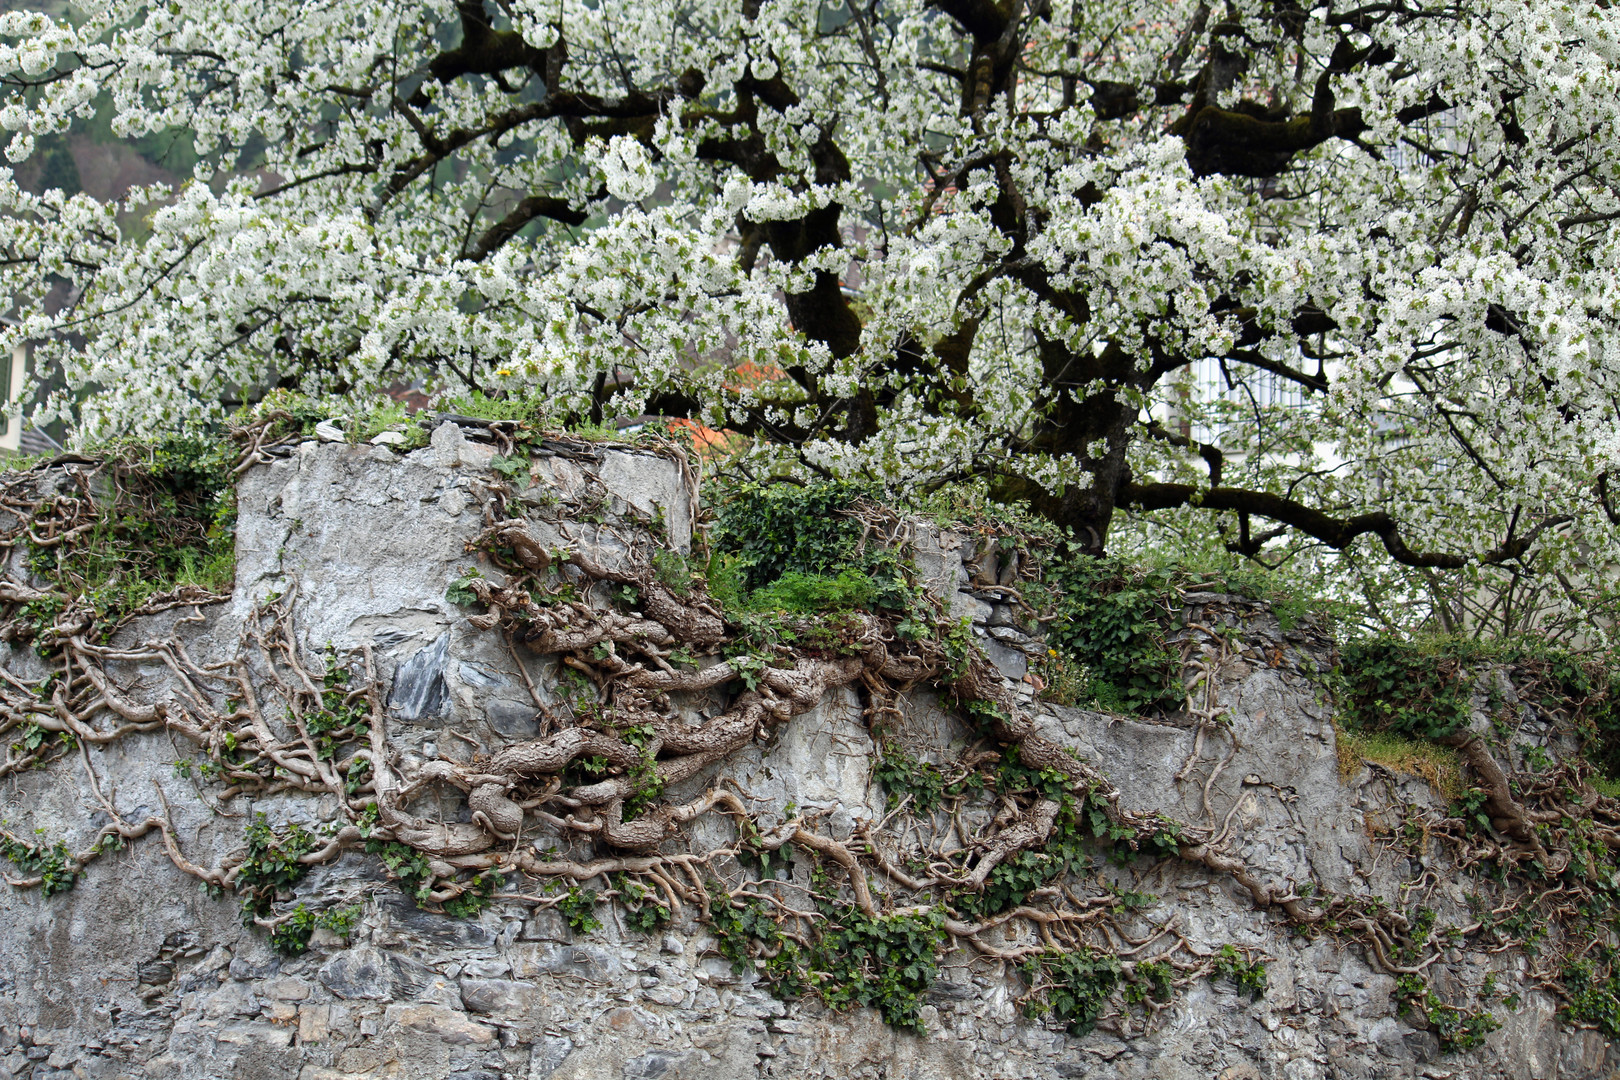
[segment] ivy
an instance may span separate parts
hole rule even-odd
[[[333,759],[340,745],[352,740],[369,736],[369,709],[363,697],[350,694],[347,689],[351,676],[349,669],[338,664],[333,650],[329,648],[326,655],[326,670],[323,676],[319,707],[305,714],[302,719],[306,730],[315,744],[318,757],[327,760]]]
[[[1611,971],[1607,976],[1599,976],[1596,963],[1589,959],[1579,959],[1566,966],[1561,980],[1566,991],[1565,1014],[1574,1022],[1593,1025],[1611,1037],[1620,1037],[1620,975]]]
[[[317,848],[318,838],[298,823],[292,823],[280,836],[271,828],[264,813],[258,811],[244,831],[246,852],[236,871],[235,889],[241,899],[244,925],[252,926],[255,916],[264,917],[270,914],[278,892],[291,888],[309,872],[309,866],[301,862],[300,857]]]
[[[625,909],[624,915],[625,923],[632,929],[647,935],[655,934],[671,922],[671,913],[669,907],[655,899],[649,889],[631,880],[623,872],[613,875],[613,884]]]
[[[865,527],[848,513],[858,501],[875,493],[867,486],[845,480],[802,485],[741,483],[728,491],[710,533],[711,557],[707,576],[711,592],[728,611],[773,611],[810,615],[880,608],[907,612],[917,599],[900,556],[881,544],[866,542]]]
[[[1079,815],[1080,804],[1065,791],[1060,797],[1060,808],[1052,834],[1041,848],[1016,852],[994,867],[985,880],[983,888],[977,892],[962,890],[952,894],[950,901],[953,907],[976,918],[986,918],[1019,906],[1033,893],[1059,877],[1089,867],[1091,860],[1087,847],[1088,832]]]
[[[1042,581],[1052,593],[1053,617],[1047,629],[1047,642],[1085,670],[1087,688],[1099,706],[1114,712],[1143,713],[1178,707],[1186,696],[1179,677],[1181,664],[1179,655],[1165,644],[1173,576],[1168,569],[1134,569],[1115,558],[1099,558],[1071,551],[1046,560]]]
[[[271,930],[269,937],[272,947],[283,955],[291,956],[305,952],[315,929],[321,927],[346,938],[360,919],[361,910],[358,905],[334,907],[322,912],[313,912],[301,902]]]
[[[1025,1013],[1033,1018],[1049,1017],[1063,1023],[1071,1035],[1082,1036],[1092,1031],[1123,976],[1123,967],[1117,956],[1083,947],[1072,951],[1046,950],[1026,960],[1021,969],[1035,991],[1025,1004]]]
[[[1232,944],[1224,944],[1214,958],[1214,974],[1230,981],[1235,985],[1239,993],[1253,1001],[1263,997],[1267,986],[1267,968],[1263,961],[1248,961]]]
[[[81,868],[63,841],[51,842],[45,839],[44,830],[36,830],[36,841],[23,840],[8,831],[0,829],[0,856],[9,861],[25,874],[39,876],[42,895],[49,897],[70,890],[76,882]]]
[[[1487,1034],[1501,1027],[1501,1022],[1488,1010],[1467,1010],[1448,1004],[1436,994],[1420,976],[1407,974],[1397,978],[1396,993],[1399,999],[1397,1010],[1399,1015],[1421,1014],[1437,1037],[1442,1051],[1449,1053],[1468,1051],[1482,1045]]]
[[[455,918],[471,918],[488,906],[495,892],[503,883],[502,875],[494,871],[486,871],[478,874],[465,883],[464,891],[444,901],[441,906],[445,914]]]
[[[743,589],[749,592],[769,585],[789,573],[821,577],[848,567],[863,536],[863,527],[846,513],[857,500],[872,493],[866,486],[845,481],[815,484],[741,484],[729,492],[721,505],[709,539],[717,553],[736,556],[732,564]]]
[[[734,973],[741,974],[753,968],[752,944],[757,942],[769,949],[779,948],[783,940],[779,928],[764,903],[754,898],[735,899],[727,897],[726,890],[717,882],[710,881],[710,891],[724,898],[710,903],[709,926],[716,939],[716,948],[730,963]]]
[[[477,595],[470,587],[472,581],[483,579],[483,574],[474,567],[468,567],[447,587],[445,596],[447,601],[458,606],[468,606],[477,602]]]
[[[399,842],[368,839],[365,850],[369,853],[378,855],[387,873],[400,883],[402,890],[420,904],[429,902],[431,896],[434,876],[430,863],[424,854]]]
[[[790,999],[812,992],[831,1008],[871,1007],[878,1010],[888,1025],[922,1032],[920,1009],[937,974],[937,956],[945,941],[944,913],[937,908],[915,914],[869,917],[856,907],[835,903],[818,894],[816,906],[825,919],[808,947],[784,938],[767,905],[755,898],[728,899],[710,905],[710,924],[718,950],[739,974],[755,968],[754,950],[757,945],[770,957],[761,964],[774,994]],[[714,890],[724,897],[724,890],[715,884]]]
[[[1414,642],[1387,636],[1377,636],[1343,646],[1338,677],[1342,707],[1352,727],[1368,731],[1389,731],[1439,740],[1464,728],[1469,721],[1474,679],[1472,666],[1483,658],[1477,644],[1459,639],[1433,638]]]
[[[570,887],[559,899],[556,907],[568,925],[575,933],[588,934],[601,929],[602,923],[594,914],[594,910],[601,897],[594,891],[582,889],[576,885]]]
[[[887,807],[892,810],[908,795],[911,799],[911,809],[916,814],[928,814],[940,805],[945,795],[945,779],[936,765],[914,758],[895,742],[889,741],[884,744],[873,768],[873,778],[883,786],[887,796]]]
[[[937,974],[937,952],[945,944],[944,914],[937,908],[918,914],[869,917],[854,907],[823,907],[830,919],[814,950],[810,966],[820,998],[832,1008],[867,1007],[878,1009],[886,1023],[899,1028],[922,1032],[920,1009]]]

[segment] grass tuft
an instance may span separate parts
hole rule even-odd
[[[1336,724],[1338,761],[1341,778],[1348,779],[1368,761],[1396,772],[1417,777],[1425,781],[1449,802],[1459,799],[1466,789],[1460,757],[1455,749],[1389,732],[1352,731]]]

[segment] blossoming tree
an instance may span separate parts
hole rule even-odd
[[[1362,3],[1045,0],[433,0],[405,5],[363,0],[89,0],[63,16],[0,14],[0,69],[10,162],[98,110],[123,137],[175,131],[194,139],[201,161],[184,187],[136,187],[116,202],[25,189],[0,172],[0,278],[41,358],[60,362],[75,392],[81,438],[217,421],[229,401],[277,385],[359,397],[403,380],[546,395],[578,414],[683,416],[757,436],[757,448],[820,470],[916,482],[979,476],[1102,548],[1117,507],[1226,514],[1233,546],[1252,553],[1284,533],[1340,549],[1365,536],[1399,562],[1428,569],[1512,562],[1547,544],[1607,542],[1617,511],[1620,266],[1620,12],[1603,0],[1372,0]],[[1248,394],[1259,382],[1296,389],[1298,402],[1275,408]],[[1213,364],[1229,390],[1209,400],[1187,373]],[[66,278],[72,304],[48,315],[42,297]],[[743,364],[782,378],[738,379]]]

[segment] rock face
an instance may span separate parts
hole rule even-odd
[[[776,1001],[750,972],[738,977],[690,910],[653,938],[629,929],[619,908],[598,907],[601,930],[577,934],[555,910],[511,899],[464,920],[426,912],[385,881],[376,858],[351,850],[296,886],[312,908],[353,900],[363,914],[347,937],[319,929],[303,955],[280,957],[230,902],[201,893],[150,837],[90,865],[71,892],[0,889],[0,1068],[17,1077],[462,1078],[466,1080],[738,1080],[771,1077],[1194,1079],[1597,1078],[1619,1064],[1600,1033],[1559,1028],[1553,998],[1531,991],[1478,1050],[1453,1055],[1395,1013],[1394,978],[1326,935],[1298,936],[1230,879],[1174,858],[1094,871],[1122,896],[1123,953],[1181,934],[1195,954],[1233,944],[1270,958],[1265,996],[1253,1002],[1223,979],[1194,978],[1166,1003],[1126,1010],[1113,1029],[1079,1037],[1020,1015],[1018,973],[960,949],[946,955],[922,1013],[924,1035],[886,1028],[875,1011]],[[386,449],[312,443],[241,478],[238,575],[230,603],[154,616],[124,637],[177,633],[198,664],[227,656],[258,599],[297,588],[300,639],[310,648],[369,646],[390,686],[388,739],[407,754],[464,761],[529,734],[555,675],[550,659],[517,655],[445,599],[446,587],[474,562],[464,547],[480,531],[490,452],[447,424],[425,449],[401,459]],[[1131,806],[1227,830],[1260,879],[1398,900],[1411,868],[1377,839],[1395,802],[1433,799],[1424,785],[1369,768],[1342,782],[1330,718],[1313,675],[1329,663],[1326,643],[1282,630],[1263,606],[1233,597],[1193,596],[1184,615],[1186,646],[1205,671],[1193,698],[1225,719],[1200,740],[1194,724],[1148,723],[1033,702],[1042,731],[1107,772]],[[693,794],[721,780],[755,806],[822,810],[834,837],[885,816],[885,792],[871,780],[875,749],[852,695],[839,691],[710,774],[685,782]],[[106,794],[130,818],[160,812],[161,787],[187,859],[212,866],[238,846],[249,814],[318,827],[335,809],[294,793],[220,803],[173,765],[189,751],[157,732],[86,751]],[[563,508],[558,536],[615,556],[614,521],[658,521],[676,546],[690,542],[692,498],[677,463],[626,449],[603,449],[590,460],[559,454],[537,460],[523,500]],[[968,617],[996,666],[1016,683],[1039,647],[973,562],[964,538],[923,530],[917,566],[955,613]],[[85,844],[105,819],[76,771],[63,764],[8,778],[4,816],[12,828]],[[972,741],[964,723],[920,691],[906,698],[893,736],[923,758]],[[1449,952],[1427,969],[1433,983],[1465,1001],[1491,969],[1517,979],[1524,957]],[[1440,926],[1466,923],[1468,884],[1439,865],[1421,881]],[[157,695],[163,671],[120,671],[131,695]],[[709,818],[688,827],[694,851],[720,843]],[[20,649],[0,656],[11,672],[36,670]]]

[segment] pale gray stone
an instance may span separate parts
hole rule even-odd
[[[946,956],[925,1001],[926,1036],[894,1031],[873,1012],[772,1000],[750,972],[735,974],[690,911],[657,938],[642,937],[599,908],[608,926],[590,937],[570,930],[558,915],[500,902],[469,920],[428,912],[384,882],[376,858],[354,850],[302,880],[295,898],[313,906],[357,902],[365,912],[347,947],[325,932],[304,957],[276,958],[233,902],[209,899],[166,858],[155,835],[88,865],[72,891],[53,897],[0,888],[0,1070],[12,1075],[333,1080],[481,1077],[744,1080],[884,1077],[909,1080],[1161,1080],[1452,1076],[1456,1080],[1565,1080],[1606,1075],[1620,1063],[1601,1034],[1561,1028],[1554,999],[1532,990],[1479,1051],[1450,1056],[1395,1012],[1393,977],[1374,971],[1357,949],[1297,937],[1226,879],[1190,864],[1143,861],[1127,871],[1100,864],[1091,873],[1160,898],[1130,915],[1129,933],[1144,936],[1168,924],[1203,953],[1232,942],[1271,957],[1268,995],[1252,1004],[1219,979],[1186,985],[1146,1034],[1070,1036],[1021,1015],[1022,981],[960,951]],[[390,689],[387,736],[403,762],[492,751],[539,730],[518,662],[546,696],[552,661],[510,655],[497,635],[474,632],[444,590],[474,560],[464,548],[484,525],[477,500],[491,449],[450,424],[436,429],[430,448],[407,455],[313,439],[240,481],[236,594],[179,629],[198,664],[224,661],[256,602],[296,584],[307,655],[368,644]],[[1189,621],[1234,628],[1239,654],[1224,666],[1214,694],[1236,743],[1213,731],[1185,784],[1170,782],[1195,749],[1192,727],[1034,703],[1037,728],[1107,773],[1130,808],[1202,822],[1204,781],[1220,762],[1209,805],[1261,882],[1315,882],[1324,892],[1397,899],[1406,870],[1368,840],[1366,815],[1390,807],[1390,790],[1420,807],[1440,808],[1425,785],[1405,777],[1340,776],[1331,716],[1305,672],[1327,665],[1328,655],[1249,600],[1194,596]],[[793,803],[839,837],[886,813],[884,792],[870,782],[875,750],[854,695],[842,690],[670,795],[685,800],[718,783],[736,790],[766,819]],[[565,543],[555,520],[591,499],[661,517],[676,543],[691,535],[687,488],[675,464],[628,448],[540,458],[529,486],[548,544]],[[173,776],[174,743],[154,731],[91,752],[105,791],[132,822],[164,813],[150,785],[162,783],[186,857],[216,867],[241,850],[242,817],[226,817]],[[925,584],[949,609],[990,624],[987,651],[1010,680],[1036,627],[965,592],[964,538],[921,524],[916,562]],[[47,828],[80,851],[106,820],[68,761],[8,777],[8,829]],[[978,737],[929,690],[902,695],[891,736],[940,766]],[[1491,969],[1507,983],[1520,959],[1458,954],[1428,968],[1460,1000]],[[1472,885],[1434,849],[1425,868],[1443,880],[1424,898],[1445,925],[1461,925]],[[225,807],[313,827],[337,805],[289,793]],[[1521,724],[1512,745],[1564,748],[1531,703],[1496,687]],[[145,701],[168,693],[164,669],[127,666],[116,678]],[[731,842],[731,823],[713,814],[684,826],[698,850]],[[628,557],[606,528],[573,522],[574,542],[598,546],[603,560]],[[122,631],[121,645],[163,636],[189,611],[175,611]],[[0,645],[6,670],[37,680],[45,668],[30,650]],[[981,806],[962,813],[962,830],[972,839],[995,811]],[[466,809],[454,793],[421,811],[451,820]],[[691,723],[711,704],[674,701]]]

